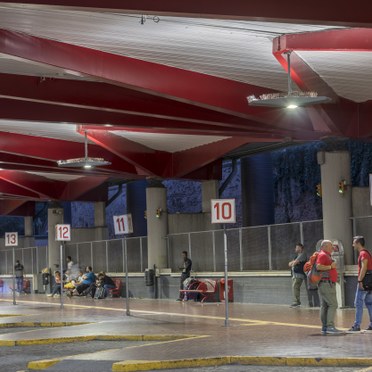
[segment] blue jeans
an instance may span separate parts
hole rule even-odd
[[[108,284],[104,284],[104,287],[103,285],[105,292],[105,296],[106,298],[109,293],[109,289],[111,289],[115,288],[115,285]]]
[[[354,325],[360,327],[362,321],[364,302],[366,306],[369,314],[370,327],[371,325],[372,327],[372,292],[368,291],[361,290],[359,286],[359,284],[357,287],[354,304],[356,309]]]
[[[16,277],[16,283],[17,289],[16,289],[20,294],[23,290],[23,277]]]

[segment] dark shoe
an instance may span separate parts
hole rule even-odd
[[[324,327],[323,325],[321,332],[322,335],[326,335],[327,333],[327,327]]]
[[[289,306],[292,308],[300,307],[301,305],[302,304],[294,303]]]
[[[372,331],[372,326],[370,326],[365,330],[368,331]]]
[[[334,327],[327,327],[326,334],[335,335],[340,335],[346,333],[343,331],[339,330]]]
[[[178,297],[176,301],[181,301],[183,300],[179,298]]]
[[[350,332],[357,332],[361,331],[360,327],[355,325],[354,325],[347,331]]]

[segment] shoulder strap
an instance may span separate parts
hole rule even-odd
[[[370,252],[366,249],[362,249],[361,252],[363,251],[368,253],[366,254],[368,254],[370,259],[372,259],[372,256]],[[360,261],[358,266],[361,267],[361,263]]]

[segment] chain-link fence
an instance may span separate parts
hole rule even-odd
[[[323,224],[321,220],[283,224],[227,229],[229,271],[266,270],[287,270],[288,261],[292,258],[294,247],[297,242],[302,242],[310,255],[315,249],[317,241],[323,237]],[[128,251],[128,272],[143,272],[147,267],[147,237],[135,237],[131,238],[66,244],[65,255],[71,256],[81,267],[91,265],[95,272],[102,271],[113,273],[125,273],[125,243]],[[168,267],[174,272],[178,272],[180,253],[184,250],[188,251],[190,256],[193,260],[193,270],[201,272],[220,272],[224,270],[224,253],[223,230],[208,231],[173,234],[167,236]],[[37,274],[48,265],[47,247],[15,248],[15,260],[19,259],[24,265],[26,274]],[[363,235],[366,239],[367,244],[372,241],[372,216],[352,218],[353,235]],[[0,275],[12,274],[12,249],[0,250]]]

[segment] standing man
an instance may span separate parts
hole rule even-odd
[[[24,267],[20,262],[19,260],[16,261],[15,270],[16,284],[17,288],[17,292],[20,293],[23,291],[23,281],[24,271]]]
[[[302,243],[297,243],[295,247],[295,253],[296,255],[294,259],[288,264],[291,269],[292,277],[292,299],[293,297],[291,308],[299,307],[301,305],[300,296],[300,289],[303,282],[306,277],[304,273],[304,264],[306,263],[307,259],[306,255],[304,251],[304,247]]]
[[[351,332],[356,332],[361,330],[360,328],[362,320],[364,302],[368,310],[370,322],[367,330],[372,332],[372,292],[364,290],[362,281],[367,271],[372,271],[372,258],[370,253],[365,247],[365,240],[363,236],[355,236],[353,239],[353,248],[359,253],[358,260],[358,284],[356,290],[355,299],[354,304],[356,309],[355,316],[355,320],[353,326],[348,330]]]
[[[192,268],[192,263],[191,259],[188,258],[188,254],[187,251],[183,251],[182,253],[183,261],[182,265],[178,268],[183,271],[181,272],[180,285],[180,290],[182,290],[184,289],[184,285],[183,284],[185,280],[186,279],[190,277],[190,273]],[[177,300],[177,301],[181,301],[182,299],[181,293],[180,291],[179,297]]]
[[[333,251],[333,243],[329,240],[323,240],[321,244],[320,251],[315,264],[318,271],[322,272],[322,278],[319,283],[318,288],[319,294],[321,297],[321,301],[320,316],[322,324],[322,335],[331,334],[342,334],[343,332],[335,328],[334,321],[336,310],[338,306],[336,294],[336,285],[338,274],[336,268],[336,262],[332,259],[331,255]]]

